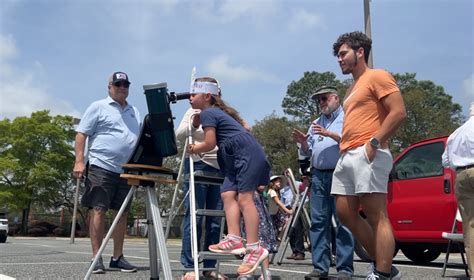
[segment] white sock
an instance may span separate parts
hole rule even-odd
[[[254,242],[256,243],[247,243],[247,246],[246,246],[248,250],[254,250],[258,249],[260,243],[258,242]]]
[[[228,234],[227,236],[230,240],[238,242],[240,242],[242,238],[239,236],[231,234]]]

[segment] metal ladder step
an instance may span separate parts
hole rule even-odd
[[[221,217],[225,217],[225,213],[224,210],[220,210],[204,209],[197,209],[196,211],[196,215],[201,216]]]
[[[219,173],[200,171],[201,170],[194,172],[194,182],[196,183],[207,184],[220,185],[223,183],[224,179],[220,173]],[[184,179],[185,181],[189,181],[189,175],[184,175]]]
[[[208,251],[202,251],[200,252],[199,253],[199,259],[200,261],[205,260],[219,260],[223,261],[225,260],[229,261],[236,260],[240,260],[244,257],[242,256],[229,254],[217,253],[212,252]]]

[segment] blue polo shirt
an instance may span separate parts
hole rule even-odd
[[[89,163],[103,168],[116,173],[122,173],[122,165],[126,163],[133,150],[139,135],[141,122],[138,110],[134,107],[128,104],[123,108],[109,96],[106,98],[92,103],[86,110],[76,130],[78,132],[88,135],[88,157]]]
[[[294,196],[290,186],[288,184],[281,189],[280,190],[281,201],[287,208],[292,206],[293,198]]]
[[[315,134],[310,126],[308,130],[309,137],[307,141],[309,148],[307,155],[311,157],[311,167],[322,170],[334,169],[340,156],[339,143],[329,137],[325,137],[319,134]],[[343,109],[340,105],[329,117],[323,114],[313,122],[320,125],[329,131],[335,132],[341,135],[342,131],[344,115]]]

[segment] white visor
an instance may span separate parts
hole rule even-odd
[[[191,94],[208,93],[218,96],[219,94],[219,87],[217,83],[211,82],[200,81],[196,81],[191,85],[190,92]]]

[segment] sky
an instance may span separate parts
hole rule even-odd
[[[271,114],[284,115],[281,105],[289,84],[302,78],[305,71],[332,72],[341,80],[352,78],[342,74],[332,51],[332,45],[340,34],[357,30],[364,31],[364,13],[363,0],[216,0],[177,0],[0,0],[0,119],[27,116],[36,111],[47,109],[54,115],[70,115],[80,118],[90,102],[107,97],[107,78],[114,71],[125,71],[132,82],[128,101],[139,109],[143,118],[148,111],[142,85],[167,82],[169,92],[184,92],[189,90],[191,70],[195,65],[198,76],[212,76],[220,81],[224,100],[239,111],[251,125]],[[372,0],[370,4],[374,66],[395,73],[416,73],[417,80],[430,80],[440,86],[462,106],[464,115],[469,115],[469,104],[474,101],[473,32],[474,0]],[[185,100],[171,105],[176,125],[190,104]]]

